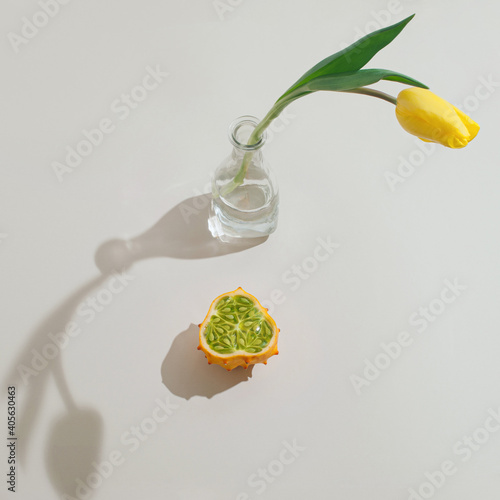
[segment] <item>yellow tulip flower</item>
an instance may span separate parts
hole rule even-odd
[[[480,128],[478,124],[457,108],[427,89],[413,87],[401,91],[397,97],[396,114],[398,121],[407,132],[418,137],[424,141],[438,143],[451,148],[463,148],[476,136]]]

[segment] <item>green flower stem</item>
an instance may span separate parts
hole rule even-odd
[[[348,90],[344,90],[343,92],[350,93],[354,93],[376,97],[391,103],[395,105],[397,104],[397,99],[390,95],[380,91],[368,88],[362,87]]]
[[[278,100],[267,114],[257,125],[248,139],[247,145],[252,145],[257,143],[264,132],[270,125],[290,103],[302,96],[306,95],[310,92],[302,92],[298,93],[291,93],[286,98]],[[236,188],[242,184],[245,178],[248,168],[253,156],[254,151],[247,151],[244,155],[240,169],[232,181],[221,190],[221,194],[224,196],[230,193]],[[390,95],[380,91],[363,87],[340,91],[345,92],[354,93],[376,97],[396,105],[397,99]]]
[[[257,125],[248,139],[247,144],[250,146],[258,142],[264,132],[279,115],[287,105],[296,99],[287,99],[285,100],[276,102],[268,113]],[[224,196],[228,194],[243,183],[245,177],[250,163],[253,157],[254,151],[247,151],[244,155],[241,166],[234,179],[221,190],[221,194]]]

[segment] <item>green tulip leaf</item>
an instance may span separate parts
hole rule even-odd
[[[348,91],[361,88],[378,82],[382,80],[394,81],[423,88],[428,88],[426,85],[408,76],[390,70],[380,69],[364,69],[362,70],[340,74],[322,76],[313,79],[297,88],[283,99],[279,100],[276,104],[282,108],[288,105],[296,99],[317,91]]]
[[[326,58],[314,66],[308,71],[279,98],[278,101],[285,98],[298,88],[304,85],[315,78],[342,73],[354,72],[359,70],[369,62],[375,54],[394,40],[414,16],[414,14],[395,24],[368,34],[348,47]]]
[[[366,69],[342,74],[330,75],[316,78],[296,90],[303,91],[344,91],[366,86],[376,83],[381,80],[387,80],[394,81],[423,88],[428,88],[424,84],[410,77],[390,70],[380,69]]]

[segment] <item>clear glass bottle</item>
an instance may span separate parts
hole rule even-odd
[[[277,184],[274,176],[262,154],[261,148],[265,144],[266,136],[265,132],[255,144],[248,145],[247,141],[259,120],[252,116],[243,116],[234,121],[231,125],[229,131],[229,138],[233,148],[231,155],[225,159],[212,176],[212,212],[209,222],[209,227],[213,236],[225,242],[231,242],[239,239],[264,237],[274,232],[277,226],[279,197]],[[242,174],[241,167],[244,161],[248,164],[242,183],[234,181],[238,174]]]

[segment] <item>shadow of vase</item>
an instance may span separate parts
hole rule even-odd
[[[116,269],[121,270],[129,268],[133,263],[144,259],[158,257],[167,257],[181,259],[199,259],[216,257],[246,250],[265,242],[268,237],[250,238],[243,238],[239,241],[224,243],[213,237],[208,227],[209,219],[213,216],[210,209],[211,195],[205,194],[189,198],[178,204],[170,210],[150,228],[141,234],[128,240],[112,239],[102,244],[98,249],[95,255],[95,263],[102,273],[109,273]]]
[[[199,329],[196,325],[191,324],[188,329],[178,334],[175,338],[162,364],[161,371],[163,383],[173,394],[188,400],[195,395],[210,398],[233,387],[238,384],[248,381],[252,376],[253,364],[246,369],[239,367],[229,372],[220,366],[216,365],[209,365],[202,352],[197,350]]]

